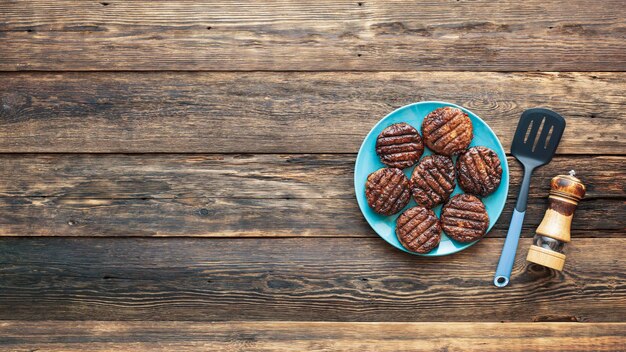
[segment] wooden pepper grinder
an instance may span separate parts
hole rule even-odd
[[[560,271],[563,269],[565,261],[564,247],[566,243],[570,241],[570,230],[574,212],[579,201],[584,197],[586,189],[584,185],[578,178],[574,177],[575,173],[572,169],[568,175],[558,175],[551,180],[551,189],[549,197],[549,206],[542,221],[538,227],[527,257],[527,261],[542,265]]]

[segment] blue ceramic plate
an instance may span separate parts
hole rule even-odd
[[[496,135],[482,119],[467,109],[450,103],[430,101],[407,105],[396,110],[387,115],[375,125],[363,141],[356,160],[354,180],[357,199],[360,209],[371,227],[377,234],[390,244],[399,249],[413,254],[429,256],[440,256],[452,254],[468,248],[477,242],[465,243],[456,242],[443,233],[440,245],[427,254],[421,254],[410,252],[403,247],[397,238],[395,232],[396,219],[401,213],[390,216],[379,215],[372,210],[367,203],[365,196],[365,183],[369,174],[385,166],[380,161],[375,151],[375,146],[377,137],[383,129],[394,123],[405,122],[413,126],[421,132],[421,125],[425,115],[438,108],[448,106],[459,108],[469,115],[472,121],[474,137],[470,146],[484,146],[496,151],[501,161],[503,170],[501,183],[498,189],[487,197],[482,198],[487,210],[490,220],[489,231],[498,219],[505,205],[508,192],[509,180],[509,171],[505,152]],[[409,179],[414,167],[403,169]],[[452,195],[463,193],[457,184]],[[441,210],[441,204],[433,209],[439,217]],[[405,210],[417,204],[412,198]],[[423,156],[433,154],[430,150],[426,148]]]

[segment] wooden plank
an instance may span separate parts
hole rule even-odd
[[[626,275],[619,268],[626,256],[626,238],[576,239],[568,245],[568,257],[564,273],[559,273],[524,262],[530,239],[521,240],[510,286],[499,290],[492,283],[495,268],[503,243],[503,239],[486,239],[469,249],[453,256],[427,259],[398,251],[377,238],[212,239],[50,238],[45,239],[3,238],[0,245],[0,320],[88,320],[97,317],[102,320],[187,320],[210,321],[238,320],[357,321],[462,321],[497,322],[566,321],[623,322],[626,315]]]
[[[194,351],[207,348],[214,351],[382,351],[453,351],[480,352],[501,351],[504,345],[509,352],[541,351],[601,351],[614,352],[626,349],[626,324],[618,323],[417,323],[352,323],[320,322],[244,322],[210,323],[180,321],[174,322],[130,322],[84,321],[78,322],[56,321],[0,321],[0,347],[15,350],[50,352],[133,350],[138,351]]]
[[[182,73],[125,73],[0,74],[0,152],[48,152],[133,153],[137,152],[274,153],[355,153],[372,126],[386,114],[403,105],[423,100],[442,100],[460,104],[474,111],[492,127],[508,151],[520,113],[529,107],[546,106],[566,116],[568,125],[558,153],[579,154],[623,154],[626,149],[626,124],[623,112],[626,108],[626,73],[473,73],[469,72],[373,73]]]
[[[308,199],[327,198],[354,199],[354,154],[136,154],[130,155],[108,154],[0,154],[0,197],[42,197],[115,199],[146,198],[166,199],[175,198],[213,198]],[[585,199],[626,198],[626,156],[570,156],[558,155],[547,165],[534,171],[530,192],[532,198],[545,198],[550,188],[550,179],[557,174],[565,174],[573,168],[588,187]],[[511,188],[515,187],[521,182],[523,167],[512,157],[508,157]]]
[[[0,156],[0,213],[0,236],[189,236],[222,237],[255,236],[260,237],[293,236],[364,237],[375,236],[356,207],[353,183],[354,155],[85,155],[22,155],[6,154]],[[626,178],[626,158],[614,156],[557,156],[550,164],[537,170],[533,180],[523,236],[532,236],[545,211],[550,178],[574,167],[588,186],[588,193],[574,217],[572,234],[576,237],[593,237],[624,236],[624,226],[622,215],[626,210],[624,182]],[[511,198],[490,236],[503,237],[506,233],[522,173],[521,166],[510,157],[508,161],[511,168]]]
[[[235,2],[208,3],[199,0],[177,1],[110,1],[90,2],[66,0],[56,1],[31,0],[19,2],[3,1],[0,24],[3,48],[0,64],[2,70],[375,70],[422,70],[573,71],[626,71],[626,44],[624,40],[626,12],[621,0],[549,2],[539,0],[490,2],[406,1],[388,2],[380,0],[340,2],[327,0],[314,2],[264,1],[242,4]]]
[[[0,198],[0,236],[59,236],[96,237],[108,236],[159,237],[376,237],[359,211],[356,200],[344,199],[297,199],[219,198],[144,199],[118,199],[37,197],[33,198]],[[622,199],[595,199],[582,202],[579,206],[573,222],[572,237],[625,237],[623,215],[626,211],[626,202]],[[530,199],[525,219],[523,236],[532,237],[543,216],[547,206],[545,199]],[[509,199],[501,216],[487,236],[492,237],[505,237],[515,200]]]

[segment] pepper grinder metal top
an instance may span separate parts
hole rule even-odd
[[[568,175],[558,175],[551,180],[551,189],[549,197],[549,206],[542,221],[536,231],[536,234],[528,253],[527,260],[559,271],[563,269],[565,261],[564,247],[566,243],[570,241],[570,232],[573,215],[579,201],[584,197],[586,190],[585,186],[578,178],[574,177],[575,173],[572,169]]]

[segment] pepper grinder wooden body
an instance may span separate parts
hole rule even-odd
[[[535,263],[557,270],[562,270],[565,262],[564,248],[566,243],[570,241],[570,232],[573,215],[579,201],[584,197],[586,189],[584,185],[578,178],[574,177],[574,173],[572,170],[569,175],[558,175],[551,180],[551,189],[549,199],[549,206],[542,221],[538,227],[527,257],[528,261]]]

